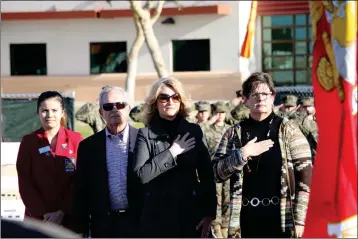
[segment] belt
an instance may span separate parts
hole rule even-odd
[[[280,201],[280,199],[276,196],[269,198],[263,198],[261,201],[259,198],[255,197],[251,198],[251,200],[246,198],[243,198],[242,203],[242,205],[246,207],[247,206],[252,205],[250,206],[256,207],[260,205],[260,204],[264,206],[265,207],[270,205],[270,204],[274,205],[278,205]]]
[[[120,209],[116,210],[113,210],[108,212],[108,215],[111,216],[119,216],[127,213],[127,209]]]

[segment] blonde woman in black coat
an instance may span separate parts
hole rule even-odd
[[[154,83],[144,106],[144,118],[148,127],[140,129],[137,137],[134,160],[134,170],[143,187],[143,205],[140,218],[139,232],[141,237],[182,237],[186,238],[195,237],[208,237],[210,229],[210,223],[215,219],[216,209],[216,194],[210,158],[203,134],[199,126],[188,122],[185,118],[190,113],[190,105],[180,82],[174,78],[163,78]]]

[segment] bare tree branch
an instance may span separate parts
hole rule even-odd
[[[143,8],[144,9],[149,11],[154,5],[155,1],[151,0],[147,0]]]
[[[155,23],[159,18],[163,9],[165,1],[158,1],[155,11],[154,15],[151,18],[151,22],[153,26]]]
[[[143,10],[141,4],[142,6],[142,1],[130,0],[129,0],[131,8],[134,13],[138,14],[139,18],[143,18],[144,14],[145,16],[145,11]]]
[[[135,104],[134,103],[135,87],[135,81],[137,73],[138,63],[138,57],[140,50],[142,47],[145,41],[145,39],[138,14],[136,14],[133,10],[133,20],[135,25],[136,31],[136,36],[135,40],[132,45],[128,56],[127,62],[128,66],[127,71],[126,82],[125,87],[126,85],[126,90],[128,93],[129,98],[128,100],[131,105]]]

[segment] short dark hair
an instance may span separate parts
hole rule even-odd
[[[252,73],[243,84],[242,86],[243,92],[243,94],[247,99],[253,91],[254,90],[256,89],[259,84],[267,84],[269,88],[273,95],[277,94],[274,88],[274,84],[273,81],[271,77],[268,73],[260,72],[254,72],[256,73]]]

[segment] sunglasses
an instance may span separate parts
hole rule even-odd
[[[117,102],[113,103],[106,103],[102,105],[103,110],[107,111],[111,111],[115,108],[114,107],[118,110],[120,110],[126,107],[127,105],[127,103],[125,102]]]
[[[170,101],[171,98],[174,103],[180,103],[181,101],[180,95],[177,93],[175,94],[174,94],[170,96],[166,94],[159,94],[158,98],[159,102],[164,103],[166,103]]]

